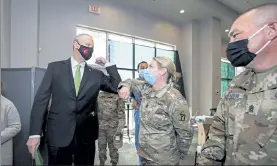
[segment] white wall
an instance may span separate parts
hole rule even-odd
[[[10,30],[11,25],[11,21],[10,23],[11,17],[11,1],[7,0],[2,0],[3,2],[3,36],[4,40],[3,41],[3,54],[1,54],[1,67],[10,67],[10,36],[11,28]]]
[[[12,2],[11,22],[12,28],[11,45],[17,45],[17,50],[11,50],[11,67],[28,67],[34,65],[42,67],[46,67],[49,62],[53,61],[66,59],[70,57],[72,53],[72,41],[76,32],[76,25],[80,24],[118,32],[142,37],[173,44],[178,46],[179,27],[164,20],[146,13],[142,13],[132,8],[126,7],[104,0],[99,1],[97,0],[50,0],[40,1],[39,8],[34,5],[29,10],[30,4],[32,3],[36,4],[38,0],[27,0],[29,3],[21,1],[11,0]],[[88,12],[88,5],[96,5],[101,7],[101,15],[96,15]],[[35,51],[38,51],[38,46],[42,49],[38,57]],[[40,41],[37,47],[37,41]],[[28,9],[27,11],[22,9]]]
[[[118,32],[150,39],[176,45],[180,55],[181,63],[183,67],[184,84],[188,93],[189,90],[190,96],[194,95],[195,97],[189,97],[189,101],[193,99],[194,105],[199,105],[201,94],[194,94],[195,90],[200,88],[200,83],[194,82],[200,79],[200,75],[194,75],[193,72],[200,70],[192,66],[197,66],[203,64],[203,59],[200,61],[193,57],[198,54],[206,54],[198,49],[202,39],[198,36],[200,31],[192,30],[199,25],[193,25],[187,33],[186,27],[187,23],[181,26],[148,13],[139,11],[131,7],[119,3],[119,1],[97,0],[32,0],[19,1],[11,0],[10,4],[11,8],[7,8],[6,12],[11,15],[7,15],[6,20],[9,26],[6,35],[7,44],[5,56],[0,58],[5,60],[4,67],[28,67],[33,66],[46,67],[49,62],[66,59],[70,57],[72,53],[72,41],[76,33],[76,28],[77,24]],[[206,42],[210,42],[216,39],[216,44],[213,44],[209,54],[217,53],[215,47],[222,48],[222,56],[225,56],[225,48],[227,44],[217,41],[219,33],[215,39],[211,35],[220,31],[220,24],[216,29],[212,28],[213,24],[211,25],[210,35]],[[96,5],[101,7],[101,15],[96,15],[88,12],[88,5]],[[214,90],[217,89],[218,83],[209,88],[213,88],[212,92],[207,93],[209,97],[206,100],[214,99]],[[213,73],[217,73],[218,66],[208,70]],[[219,57],[216,54],[216,59],[212,60],[212,63],[216,62]],[[212,78],[207,78],[211,84]],[[200,80],[205,80],[208,75]],[[212,73],[213,77],[217,75]],[[37,51],[41,48],[40,52]]]

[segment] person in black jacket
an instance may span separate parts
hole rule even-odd
[[[86,34],[80,34],[75,37],[73,44],[73,56],[67,60],[49,63],[43,79],[35,97],[32,109],[30,127],[30,136],[27,145],[30,153],[34,159],[35,148],[40,144],[40,136],[43,131],[43,123],[50,97],[52,98],[51,105],[47,118],[47,128],[45,136],[46,142],[48,146],[48,165],[72,165],[73,162],[76,165],[94,165],[95,143],[98,137],[97,100],[98,94],[100,90],[116,94],[118,85],[121,79],[116,66],[108,62],[102,57],[96,59],[96,63],[105,66],[109,76],[104,75],[102,72],[87,65],[85,61],[92,57],[94,43],[92,37]]]

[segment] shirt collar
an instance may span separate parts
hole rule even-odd
[[[71,64],[73,68],[75,67],[79,64],[72,56],[71,58]],[[84,67],[86,63],[87,62],[84,62],[80,63],[81,67]]]
[[[165,85],[163,88],[162,88],[156,91],[152,90],[152,92],[150,94],[151,97],[157,96],[155,97],[160,98],[164,96],[164,95],[172,85],[170,84]]]

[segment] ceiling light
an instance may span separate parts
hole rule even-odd
[[[225,32],[229,32],[229,29],[226,29]]]
[[[185,12],[185,10],[180,10],[180,12],[181,14]]]

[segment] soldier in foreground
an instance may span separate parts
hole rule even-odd
[[[119,87],[120,89],[119,94],[121,98],[125,99],[129,98],[130,91],[140,91],[142,96],[141,107],[141,116],[139,138],[139,143],[138,154],[141,158],[142,165],[178,165],[181,158],[183,158],[188,152],[193,136],[189,122],[190,118],[190,112],[186,101],[179,91],[173,88],[171,81],[176,81],[176,69],[173,61],[166,57],[155,57],[151,62],[149,68],[142,71],[140,74],[144,81],[136,80],[135,79],[131,80],[129,79],[120,83]]]
[[[122,135],[122,131],[125,125],[125,105],[123,100],[119,98],[118,94],[113,94],[105,92],[100,92],[98,98],[98,108],[99,130],[99,136],[98,141],[99,155],[100,165],[104,165],[107,158],[106,153],[106,149],[108,144],[110,155],[112,165],[117,165],[119,158],[118,149],[119,148],[114,145],[116,140],[115,139],[117,135]]]
[[[214,117],[214,122],[210,128],[208,138],[202,149],[201,156],[199,160],[199,165],[277,165],[277,79],[277,4],[267,4],[253,8],[239,16],[233,24],[230,31],[230,42],[227,51],[227,57],[234,67],[246,66],[246,71],[242,73],[233,79],[228,90],[218,106],[216,115]]]

